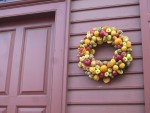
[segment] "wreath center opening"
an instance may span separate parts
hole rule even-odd
[[[96,51],[94,55],[96,59],[103,61],[107,61],[112,58],[112,57],[114,54],[115,48],[111,45],[106,43],[102,45],[98,45],[95,49],[95,51]]]

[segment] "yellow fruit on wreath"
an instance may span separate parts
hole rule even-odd
[[[107,72],[108,68],[107,70],[108,67],[106,65],[102,65],[100,68],[101,71],[103,72]]]
[[[90,40],[88,39],[86,39],[84,40],[85,44],[90,44]]]
[[[122,41],[120,38],[116,38],[114,42],[116,46],[117,45],[122,43]]]
[[[124,73],[124,72],[131,63],[133,59],[132,54],[132,44],[129,40],[128,36],[124,36],[122,31],[114,27],[105,26],[103,27],[96,27],[89,31],[87,33],[83,40],[81,40],[77,50],[78,52],[79,61],[78,66],[84,70],[86,75],[90,76],[88,77],[96,81],[100,81],[101,80],[105,83],[109,83],[114,77],[118,76],[122,76]],[[115,48],[114,53],[114,55],[110,60],[106,61],[97,60],[94,56],[95,52],[96,52],[95,49],[98,45],[102,45],[104,43],[111,45]]]

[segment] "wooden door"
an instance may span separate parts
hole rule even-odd
[[[67,61],[66,64],[63,60],[67,58],[67,53],[65,43],[66,45],[65,36],[65,12],[66,6],[65,2],[52,3],[53,0],[49,0],[49,2],[41,0],[27,1],[24,5],[23,1],[20,0],[18,1],[6,4],[0,4],[2,6],[0,9],[0,45],[0,62],[1,60],[0,67],[0,113],[61,113],[64,111],[65,101],[61,101],[65,98],[65,94],[64,90],[66,85],[66,78],[63,78],[68,69],[66,69]],[[33,5],[33,1],[35,4]]]
[[[28,19],[22,21],[8,22],[1,24],[0,31],[0,88],[0,113],[50,113],[50,107],[52,90],[52,71],[53,73],[52,64],[53,56],[52,51],[54,38],[53,37],[54,18],[50,17],[51,18]]]

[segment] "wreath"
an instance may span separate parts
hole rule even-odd
[[[83,40],[81,40],[77,50],[79,59],[78,66],[84,70],[86,75],[90,76],[88,77],[95,80],[96,81],[102,80],[105,83],[109,83],[111,80],[112,79],[117,76],[123,75],[125,71],[132,61],[133,59],[131,52],[132,52],[132,45],[127,36],[124,36],[122,30],[120,30],[114,27],[102,26],[104,27],[97,27],[87,32],[87,34]],[[95,53],[95,48],[99,45],[101,45],[105,43],[112,45],[115,48],[114,55],[109,61],[103,61],[95,59],[94,55]]]

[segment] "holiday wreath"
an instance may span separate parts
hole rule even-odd
[[[123,74],[124,74],[124,72],[130,64],[133,59],[131,52],[132,52],[132,46],[127,36],[124,36],[122,31],[114,27],[102,26],[104,27],[100,27],[94,28],[91,30],[87,32],[87,34],[83,40],[81,40],[77,50],[78,52],[79,61],[78,66],[82,68],[85,72],[85,74],[96,81],[103,80],[104,83],[107,83],[111,81],[115,76],[119,76]],[[106,43],[111,45],[115,47],[114,56],[108,61],[102,61],[95,59],[94,55],[95,53],[95,49],[97,46],[98,45],[103,45],[101,44]]]

